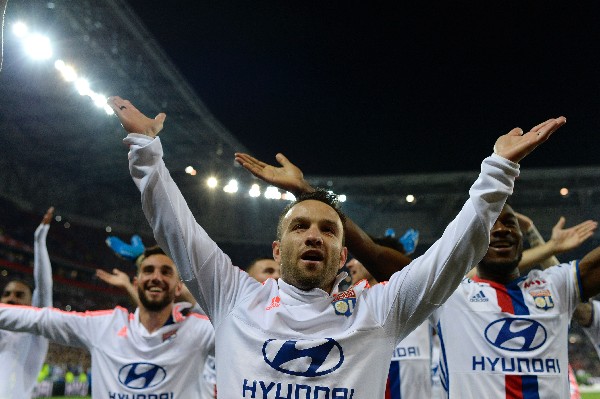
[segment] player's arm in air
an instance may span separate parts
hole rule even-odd
[[[136,307],[139,305],[139,298],[137,292],[134,287],[128,275],[122,271],[116,268],[114,268],[111,273],[108,272],[102,269],[96,269],[96,275],[99,279],[112,286],[120,289],[126,292],[132,304]]]
[[[35,287],[32,296],[32,305],[38,307],[51,307],[53,304],[53,285],[51,264],[46,244],[46,240],[47,236],[53,216],[54,208],[50,206],[34,234],[34,266],[33,270]]]
[[[530,218],[522,214],[515,212],[523,234],[530,244],[530,248],[523,252],[523,257],[519,265],[520,270],[523,271],[537,264],[541,265],[544,269],[548,267],[556,265],[561,262],[555,257],[557,255],[577,248],[593,235],[598,225],[597,221],[588,220],[570,228],[564,228],[565,224],[565,218],[561,217],[552,230],[552,234],[550,239],[547,243],[543,238]]]
[[[387,281],[393,273],[400,270],[411,262],[411,258],[400,252],[375,243],[369,235],[365,232],[347,216],[345,225],[346,242],[349,252],[361,262],[377,281]],[[281,166],[277,167],[265,163],[245,153],[235,153],[235,160],[248,171],[260,179],[281,189],[288,191],[296,196],[316,190],[304,179],[302,170],[292,163],[281,153],[276,154],[276,159]]]

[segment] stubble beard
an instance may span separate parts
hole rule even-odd
[[[285,282],[298,288],[304,291],[308,291],[315,288],[320,288],[327,291],[335,279],[339,266],[330,260],[324,265],[323,269],[316,273],[306,273],[298,264],[301,260],[296,258],[296,263],[292,260],[290,254],[282,253],[280,269],[281,267],[281,277]]]

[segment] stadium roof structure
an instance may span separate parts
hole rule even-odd
[[[224,179],[236,177],[247,186],[259,182],[233,163],[233,152],[248,151],[210,112],[179,72],[124,0],[58,0],[50,2],[11,2],[7,13],[4,68],[0,74],[0,169],[1,195],[27,209],[45,210],[51,204],[70,221],[101,227],[111,225],[115,233],[149,232],[141,210],[139,193],[129,177],[123,131],[116,118],[95,107],[90,98],[79,96],[73,85],[64,81],[50,62],[32,62],[24,55],[18,42],[11,37],[10,27],[20,19],[45,32],[55,44],[56,57],[75,65],[82,75],[89,77],[91,88],[107,95],[117,94],[132,100],[148,116],[163,110],[168,115],[163,136],[166,163],[199,221],[216,241],[269,246],[275,233],[276,217],[286,202],[249,197],[247,187],[235,195],[205,189],[203,177],[212,174]],[[418,229],[425,247],[437,238],[465,201],[469,187],[476,177],[475,171],[462,173],[359,177],[309,176],[309,182],[348,196],[342,208],[369,233],[380,236],[390,226],[400,234],[410,226]],[[516,193],[511,201],[517,210],[530,216],[546,236],[560,215],[566,216],[569,225],[600,215],[600,168],[581,168],[532,170],[525,168],[517,183]],[[189,164],[199,171],[193,177],[183,171]],[[569,194],[560,195],[560,188],[568,188]],[[410,203],[405,197],[410,194],[416,199]]]

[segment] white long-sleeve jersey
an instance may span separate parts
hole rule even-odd
[[[111,310],[88,312],[65,312],[52,308],[39,308],[0,304],[0,328],[38,334],[64,345],[84,347],[90,351],[92,362],[92,398],[97,399],[125,399],[158,398],[171,399],[206,398],[202,375],[207,356],[214,351],[214,330],[206,317],[191,313],[186,317],[180,312],[191,305],[185,303],[176,303],[172,313],[173,323],[166,325],[151,333],[140,323],[138,310],[133,314],[120,307]]]
[[[383,397],[392,352],[398,343],[416,327],[453,292],[463,277],[486,253],[491,228],[513,188],[514,179],[518,174],[518,165],[494,154],[483,161],[481,174],[470,190],[470,197],[457,217],[447,228],[442,237],[427,252],[401,271],[394,274],[386,285],[379,284],[369,289],[360,284],[344,292],[325,292],[319,289],[303,291],[282,281],[270,279],[261,285],[235,266],[197,223],[164,164],[160,139],[151,139],[139,134],[130,134],[124,141],[130,145],[129,157],[131,174],[142,195],[142,206],[158,243],[174,260],[188,286],[215,326],[218,395],[225,398],[372,398]]]
[[[509,399],[569,398],[568,363],[568,327],[573,312],[580,299],[578,263],[574,261],[569,264],[558,265],[542,271],[534,270],[506,285],[477,278],[465,278],[453,295],[433,313],[431,318],[437,329],[441,342],[440,374],[445,394],[452,399],[504,398]]]
[[[0,330],[0,399],[27,399],[31,398],[34,386],[48,350],[48,339],[31,333],[4,331]],[[49,225],[40,224],[34,234],[34,266],[33,271],[35,288],[32,294],[32,305],[38,307],[52,307],[52,293],[53,287],[51,266],[46,244],[46,239],[49,229]]]

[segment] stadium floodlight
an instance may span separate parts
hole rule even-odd
[[[408,203],[412,203],[415,202],[416,199],[414,195],[410,194],[406,196],[406,200]]]
[[[111,226],[107,226],[105,229],[105,230],[107,233],[111,233],[112,232],[112,228]]]
[[[102,94],[92,92],[89,94],[93,101],[95,105],[101,108],[105,108],[104,107],[107,103],[107,97]]]
[[[347,198],[347,196],[343,194],[339,195],[338,194],[338,198],[339,202],[346,202]]]
[[[564,187],[562,188],[561,188],[559,192],[560,192],[560,195],[564,197],[568,196],[569,192],[568,188]]]
[[[25,37],[25,41],[24,44],[26,52],[28,53],[30,57],[36,60],[44,60],[49,59],[52,55],[52,49],[49,38],[45,36],[38,34],[32,34]]]
[[[82,78],[78,78],[75,82],[75,86],[79,94],[83,96],[88,94],[88,96],[92,93],[90,88],[89,83],[86,79]]]
[[[282,194],[281,199],[287,200],[290,201],[295,201],[296,197],[290,192],[286,192]]]
[[[22,38],[26,36],[28,32],[28,28],[26,24],[20,21],[16,22],[13,26],[13,32],[17,37]]]
[[[223,191],[231,194],[232,193],[236,193],[238,190],[238,184],[237,180],[233,179],[231,179],[225,187],[224,185]]]
[[[264,196],[265,198],[270,199],[281,199],[282,195],[281,194],[276,187],[272,186],[268,186],[265,191]]]
[[[71,82],[77,80],[77,74],[75,70],[72,66],[65,64],[65,62],[61,60],[57,60],[54,65],[56,69],[60,71],[62,76],[67,82]]]
[[[206,183],[208,187],[212,189],[216,188],[218,184],[218,180],[214,177],[209,177]]]
[[[254,198],[259,197],[261,193],[259,185],[255,183],[256,184],[252,184],[251,188],[249,191],[249,195]]]

